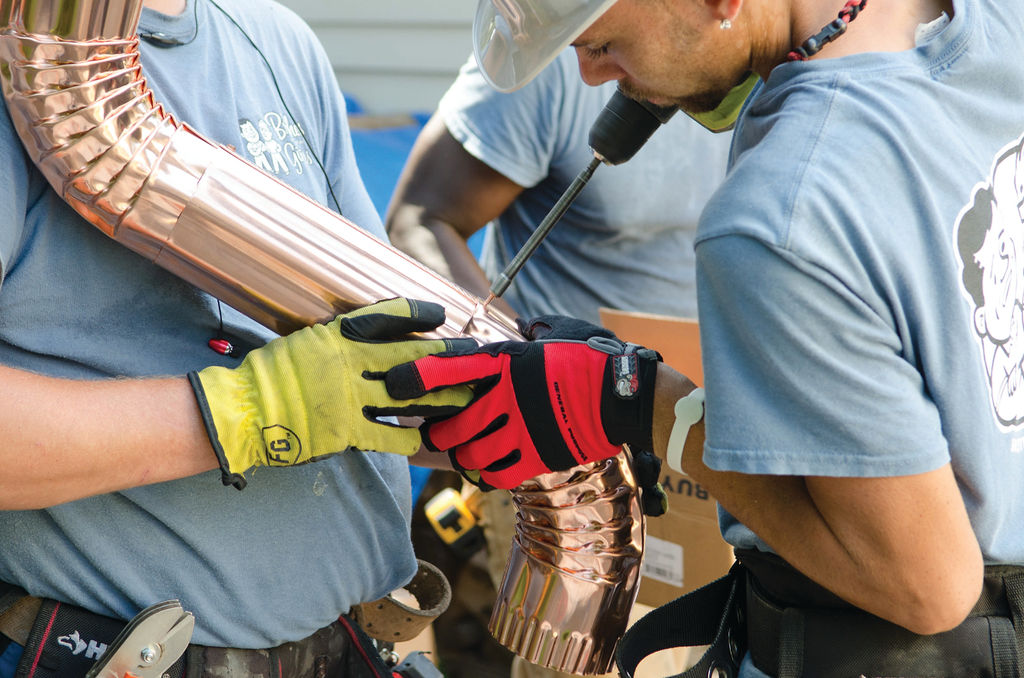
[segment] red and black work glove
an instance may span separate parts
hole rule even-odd
[[[640,497],[643,511],[647,516],[656,517],[665,514],[668,508],[668,497],[660,481],[662,462],[650,448],[639,448],[635,445],[630,445],[633,472],[640,491]],[[556,315],[544,315],[525,321],[521,318],[516,319],[517,325],[525,337],[531,340],[554,339],[584,340],[597,336],[618,339],[611,331],[574,318]],[[659,354],[657,360],[662,361]]]
[[[414,399],[427,393],[459,385],[472,385],[474,394],[470,405],[451,417],[429,418],[420,429],[425,444],[433,450],[448,451],[454,466],[463,471],[479,471],[481,485],[512,490],[530,477],[602,460],[618,454],[623,443],[634,449],[650,449],[655,377],[659,356],[652,350],[625,343],[606,330],[572,319],[547,317],[525,324],[528,337],[545,333],[546,339],[530,342],[500,342],[473,349],[448,351],[391,368],[384,379],[389,394],[396,399]]]

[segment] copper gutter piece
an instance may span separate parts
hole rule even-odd
[[[446,307],[447,323],[429,336],[448,337],[466,334],[483,343],[522,338],[509,318],[427,268],[179,122],[157,103],[141,72],[136,31],[142,0],[0,0],[0,80],[10,116],[27,152],[51,185],[84,219],[116,241],[282,334],[383,298],[402,296],[435,301]],[[636,594],[643,543],[643,518],[626,455],[614,460],[536,478],[515,491],[518,525],[504,584],[492,618],[492,633],[508,648],[536,664],[582,674],[607,672]]]

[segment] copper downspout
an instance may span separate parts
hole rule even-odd
[[[136,32],[142,0],[0,0],[0,77],[8,110],[27,152],[56,191],[88,222],[125,246],[282,334],[380,299],[397,296],[433,300],[445,306],[448,320],[433,336],[469,335],[483,343],[522,338],[509,318],[422,265],[175,120],[155,100],[141,73]],[[583,675],[608,671],[637,589],[643,542],[643,518],[625,454],[604,463],[546,475],[516,489],[517,535],[491,624],[494,635],[509,649],[538,664]]]

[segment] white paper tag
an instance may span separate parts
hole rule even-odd
[[[645,544],[643,561],[641,567],[641,575],[679,588],[683,588],[683,546],[647,534]]]

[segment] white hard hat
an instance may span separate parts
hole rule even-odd
[[[616,0],[479,0],[473,27],[475,57],[485,78],[496,90],[508,92],[523,86],[534,77],[613,4]]]

